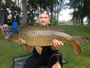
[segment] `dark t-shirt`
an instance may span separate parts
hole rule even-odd
[[[46,57],[50,55],[58,52],[59,51],[54,51],[49,47],[51,46],[45,46],[47,47],[42,47],[43,49],[42,50],[42,54],[41,55],[39,54],[38,53],[34,47],[33,55],[40,57]]]
[[[53,55],[58,53],[58,51],[54,51],[49,47],[51,46],[47,46],[45,47],[41,47],[43,48],[41,56],[40,53],[39,55],[35,48],[34,49],[33,53],[33,57],[36,57],[38,61],[38,63],[39,63],[44,66],[47,66],[49,64],[50,60]]]

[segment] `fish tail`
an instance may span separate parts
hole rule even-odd
[[[73,41],[70,41],[71,46],[74,51],[77,55],[80,55],[81,54],[81,50],[79,42],[78,42],[74,39],[71,40]]]
[[[89,38],[85,37],[77,36],[73,36],[71,41],[70,42],[72,48],[77,55],[80,55],[81,53],[80,43],[85,43],[89,41],[87,40],[90,40]]]

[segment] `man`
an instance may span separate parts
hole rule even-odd
[[[4,14],[2,10],[0,10],[0,28],[5,39],[7,39],[8,38],[5,33],[3,26],[4,22]]]
[[[30,53],[34,52],[33,53],[33,55],[29,58],[28,59],[24,66],[24,68],[41,68],[41,66],[48,66],[50,68],[62,68],[62,58],[61,54],[58,53],[58,49],[62,46],[64,45],[62,41],[59,41],[55,39],[52,41],[52,46],[42,47],[43,50],[41,55],[39,54],[38,54],[37,50],[33,47],[28,46],[26,45],[24,40],[22,38],[20,42],[20,43],[25,44],[25,50]],[[41,13],[38,17],[39,24],[44,26],[48,26],[50,22],[50,19],[49,15],[45,13]]]

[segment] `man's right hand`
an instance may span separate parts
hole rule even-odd
[[[27,45],[25,41],[25,40],[22,39],[16,43],[20,44],[24,44],[24,50],[28,52],[26,53],[32,53],[32,52],[34,48],[35,47],[29,46]]]
[[[26,44],[25,40],[21,39],[22,40],[16,42],[19,44]]]

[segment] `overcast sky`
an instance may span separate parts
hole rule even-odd
[[[59,14],[59,19],[60,21],[65,20],[66,21],[71,20],[72,16],[69,14],[74,10],[67,9],[62,10]]]
[[[71,20],[72,16],[69,14],[74,10],[70,9],[72,10],[68,9],[63,9],[59,14],[59,19],[60,21],[65,20],[66,21]],[[69,3],[69,0],[64,0],[65,3]]]

